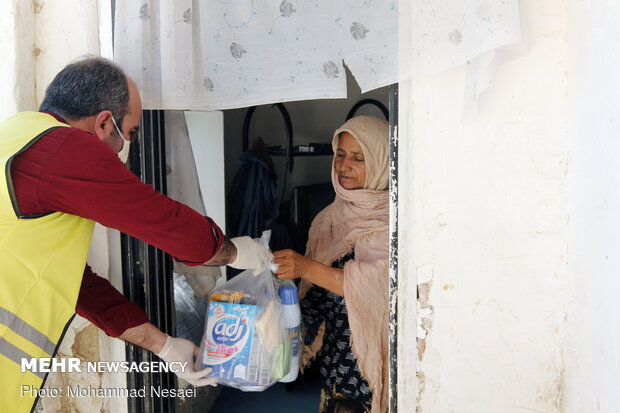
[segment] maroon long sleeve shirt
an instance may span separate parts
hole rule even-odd
[[[189,207],[173,200],[155,191],[151,185],[144,184],[122,164],[113,150],[94,135],[77,128],[57,128],[44,136],[34,144],[14,158],[11,164],[11,175],[21,216],[50,213],[55,211],[68,213],[90,219],[133,236],[165,251],[186,265],[199,265],[209,260],[221,247],[224,237],[219,227],[209,218],[204,217]],[[137,326],[148,321],[143,311],[121,294],[105,279],[96,275],[86,266],[77,304],[77,312],[111,336],[117,337],[128,328]]]

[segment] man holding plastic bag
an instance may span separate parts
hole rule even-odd
[[[258,285],[262,274],[272,274],[266,267],[272,262],[273,258],[267,247],[247,236],[243,236],[230,239],[224,238],[220,251],[213,258],[203,265],[222,265],[227,264],[236,269],[248,269],[241,274],[251,274],[254,281],[249,282]],[[165,341],[162,350],[155,354],[165,361],[176,361],[187,362],[186,366],[190,366],[187,372],[178,372],[177,375],[195,386],[216,385],[218,380],[205,377],[212,369],[208,367],[195,370],[191,368],[195,363],[194,358],[199,354],[198,349],[194,343],[185,339],[168,336],[149,323],[138,328],[146,328],[153,336],[150,343],[161,342],[164,337]],[[128,328],[121,337],[127,339],[127,333],[131,333]]]
[[[190,368],[176,374],[195,385],[211,384],[213,380],[204,378],[206,371],[193,371],[193,358],[198,348],[187,340],[170,337],[155,327],[139,307],[128,300],[105,279],[96,275],[86,263],[90,243],[95,222],[131,235],[170,254],[178,261],[188,265],[230,265],[236,268],[262,270],[272,257],[267,249],[248,237],[228,239],[211,219],[155,191],[151,185],[144,184],[124,166],[118,155],[129,141],[138,139],[142,105],[137,87],[115,63],[99,58],[85,58],[66,66],[49,85],[39,111],[22,112],[0,121],[0,248],[0,336],[0,369],[3,373],[3,384],[0,388],[0,411],[31,411],[36,400],[35,392],[22,393],[24,386],[39,390],[47,374],[23,369],[21,360],[54,357],[67,327],[76,312],[87,319],[111,337],[117,337],[156,353],[165,361],[191,361]]]

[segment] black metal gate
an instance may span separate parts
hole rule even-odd
[[[162,331],[174,336],[174,312],[172,260],[169,255],[160,250],[126,234],[121,234],[122,269],[123,273],[123,289],[126,296],[143,308],[150,321]],[[140,139],[130,145],[128,168],[144,182],[152,185],[158,191],[166,195],[166,166],[165,155],[164,110],[144,110],[142,117]],[[128,409],[130,413],[147,412],[155,413],[175,411],[175,398],[154,398],[149,395],[151,387],[166,389],[176,389],[176,377],[171,373],[150,373],[130,372],[126,375],[128,389],[146,389],[144,397],[128,398]],[[145,362],[158,361],[157,357],[150,352],[128,343],[126,347],[127,362]]]

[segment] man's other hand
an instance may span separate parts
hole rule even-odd
[[[195,386],[201,386],[210,385],[215,386],[217,383],[217,378],[205,377],[212,369],[208,368],[196,371],[194,365],[194,359],[198,354],[199,348],[192,342],[185,339],[168,336],[162,350],[156,355],[166,362],[178,362],[185,363],[185,369],[175,372],[176,375]]]

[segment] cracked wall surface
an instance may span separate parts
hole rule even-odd
[[[428,300],[431,286],[431,282],[424,282],[426,283],[418,284],[417,289],[418,296],[417,309],[418,322],[417,326],[418,358],[420,361],[423,359],[424,351],[426,347],[426,337],[430,332],[432,326],[433,316],[433,307],[429,304]]]
[[[426,377],[424,373],[420,368],[426,349],[426,340],[431,331],[433,320],[433,306],[428,303],[429,295],[432,283],[431,281],[418,284],[417,289],[417,355],[419,363],[416,373],[418,384],[418,394],[416,399],[417,411],[421,412],[420,402],[421,394],[424,394]]]
[[[410,163],[406,170],[414,177],[404,190],[412,190],[412,222],[408,228],[406,253],[417,278],[417,362],[418,412],[507,412],[536,411],[559,412],[564,383],[564,349],[566,337],[568,202],[567,66],[566,26],[568,17],[567,4],[558,0],[543,3],[528,0],[521,2],[521,14],[529,46],[498,67],[489,89],[479,98],[477,118],[463,122],[462,99],[466,78],[466,65],[412,81],[412,136],[408,137]]]

